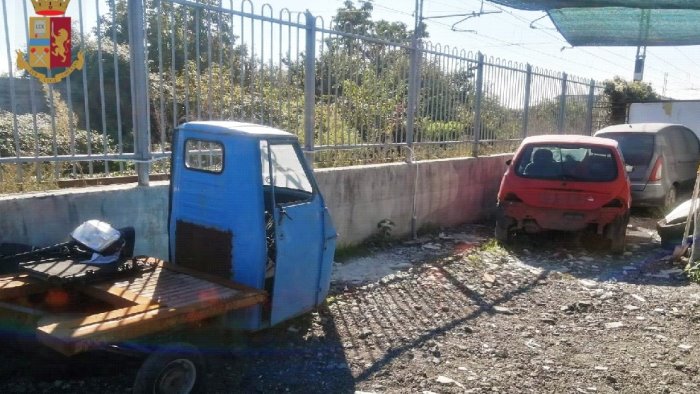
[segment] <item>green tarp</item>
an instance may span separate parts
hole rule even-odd
[[[558,8],[580,8],[603,7],[620,7],[635,8],[658,9],[693,9],[700,10],[700,0],[528,0],[490,0],[491,2],[522,10],[548,10]]]
[[[505,0],[492,0],[492,2],[523,10],[546,10],[554,24],[565,39],[573,46],[659,46],[700,45],[700,1],[680,0],[655,1],[645,0],[590,0],[586,1],[564,0],[539,0],[527,1]]]

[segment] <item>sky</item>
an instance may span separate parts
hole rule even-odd
[[[486,1],[476,0],[424,0],[424,15],[431,42],[475,52],[480,50],[486,57],[495,57],[601,81],[618,75],[628,80],[632,80],[636,47],[571,47],[556,30],[545,13],[515,10]],[[648,47],[643,81],[650,83],[657,92],[676,99],[700,99],[700,78],[695,77],[700,73],[700,46],[685,46],[681,47]],[[25,18],[23,8],[24,0],[1,0],[7,12],[7,19],[0,14],[0,73],[8,73],[7,42],[10,42],[10,56],[14,58],[16,49],[26,50]],[[327,23],[343,4],[343,0],[272,0],[262,1],[252,0],[255,12],[259,14],[263,4],[270,3],[276,17],[283,7],[293,12],[302,12],[308,9],[313,15],[322,17]],[[374,0],[373,20],[402,21],[412,28],[414,18],[415,0]],[[93,27],[98,8],[101,14],[108,10],[106,0],[71,0],[67,15],[77,19],[81,9],[84,16],[84,27],[86,31]],[[482,10],[490,13],[468,19],[455,27],[459,30],[469,30],[469,32],[452,31],[452,25],[465,17],[434,18],[454,14],[470,14]],[[28,16],[32,16],[33,10],[30,1],[26,0]]]

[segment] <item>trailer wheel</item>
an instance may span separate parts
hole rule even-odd
[[[195,346],[185,343],[174,343],[163,346],[152,353],[144,362],[138,372],[135,380],[133,390],[134,394],[189,393],[200,393],[205,392],[205,363],[203,357]]]

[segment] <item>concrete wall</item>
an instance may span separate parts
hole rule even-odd
[[[428,225],[448,226],[478,220],[487,216],[495,206],[496,193],[509,155],[497,155],[488,157],[436,160],[412,165],[404,163],[325,169],[316,170],[317,180],[332,214],[339,236],[339,245],[357,244],[377,231],[377,223],[384,218],[396,223],[393,233],[398,236],[410,234],[415,191],[417,227]],[[84,221],[97,218],[109,222],[115,227],[135,226],[137,237],[135,253],[168,259],[167,228],[168,182],[155,182],[149,187],[139,187],[135,185],[124,185],[75,189],[49,193],[0,197],[0,242],[16,242],[44,246],[67,240],[70,231]]]
[[[7,242],[24,243],[39,246],[46,246],[69,240],[69,232],[86,220],[98,219],[111,223],[115,228],[133,226],[136,230],[135,253],[168,259],[167,230],[168,182],[157,182],[148,187],[139,187],[135,185],[126,185],[106,186],[64,190],[56,192],[0,197],[0,243]]]
[[[387,218],[395,223],[393,234],[399,236],[410,235],[415,189],[416,226],[433,225],[447,226],[474,221],[487,217],[495,206],[497,193],[501,178],[505,170],[505,161],[512,155],[497,155],[489,157],[434,160],[417,163],[418,177],[416,182],[416,165],[401,163],[316,170],[317,180],[332,214],[339,236],[339,245],[356,244],[377,231],[378,222]]]

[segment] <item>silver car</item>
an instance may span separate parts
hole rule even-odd
[[[674,207],[679,193],[692,188],[700,160],[700,141],[694,132],[683,125],[659,123],[639,123],[637,124],[622,124],[610,126],[597,131],[594,136],[613,139],[617,141],[622,152],[626,165],[633,166],[629,175],[631,183],[632,206],[657,207],[667,211]]]

